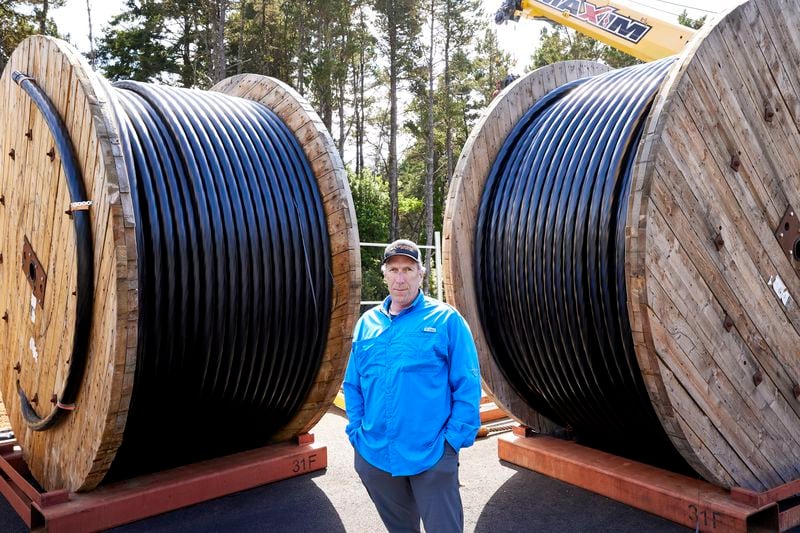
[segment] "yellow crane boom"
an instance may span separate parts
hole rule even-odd
[[[642,13],[616,2],[601,0],[588,1],[582,0],[505,0],[495,17],[496,22],[501,23],[507,20],[518,20],[520,16],[547,20],[564,25],[644,61],[651,61],[679,53],[695,33],[693,29],[675,23],[671,23]]]

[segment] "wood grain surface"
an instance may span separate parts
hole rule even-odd
[[[136,357],[137,299],[137,258],[129,188],[104,83],[96,77],[80,55],[63,42],[38,35],[25,40],[12,55],[0,80],[0,151],[4,155],[0,169],[0,192],[6,201],[0,205],[0,312],[9,316],[0,326],[5,330],[0,337],[0,387],[11,424],[32,474],[47,489],[87,490],[96,485],[106,473],[123,436]],[[60,424],[46,431],[32,431],[21,416],[18,384],[43,418],[54,408],[53,395],[61,392],[71,353],[75,322],[76,238],[71,219],[66,213],[71,202],[58,153],[52,160],[48,153],[56,146],[51,132],[31,98],[10,79],[14,70],[31,77],[44,90],[64,121],[75,151],[88,197],[93,202],[90,211],[94,252],[95,290],[90,344],[85,375],[75,408]],[[47,274],[45,298],[34,300],[28,266],[23,263],[23,244],[26,237]]]

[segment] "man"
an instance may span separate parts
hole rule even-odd
[[[429,533],[463,532],[463,513],[458,480],[458,450],[472,444],[479,428],[480,376],[476,348],[466,322],[452,307],[424,295],[420,289],[425,270],[421,263],[419,248],[410,240],[397,240],[385,248],[382,271],[390,294],[383,303],[365,313],[355,326],[353,346],[343,385],[349,422],[346,431],[355,449],[355,467],[388,530],[392,532],[420,532],[420,518]]]

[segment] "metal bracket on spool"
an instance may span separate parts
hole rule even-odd
[[[790,205],[787,209],[775,232],[775,235],[784,253],[790,260],[795,270],[800,272],[800,220],[794,208]]]
[[[765,105],[764,112],[764,118],[765,122],[770,123],[772,123],[775,115],[775,110],[770,103],[766,103]]]
[[[36,298],[38,304],[43,308],[43,302],[45,295],[47,280],[46,272],[43,266],[39,260],[27,236],[24,236],[24,240],[22,262],[22,268],[25,273],[27,279],[33,290],[33,294]]]

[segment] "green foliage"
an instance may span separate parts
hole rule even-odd
[[[209,76],[210,60],[205,34],[208,30],[208,23],[201,10],[197,10],[196,3],[188,0],[128,0],[125,10],[111,20],[108,31],[101,40],[97,53],[98,63],[110,80],[129,79],[140,81],[156,81],[164,83],[177,83],[185,87],[207,87],[211,81]]]
[[[392,45],[396,46],[399,73],[408,73],[415,70],[421,54],[420,43],[418,39],[421,29],[419,0],[373,0],[373,7],[377,15],[379,41],[383,52],[388,56]]]
[[[51,16],[51,10],[61,7],[65,4],[66,0],[49,0],[45,2],[41,0],[29,0],[21,3],[33,6],[33,18],[38,33],[60,37],[57,27]]]
[[[34,19],[30,14],[26,14],[19,9],[19,5],[23,2],[0,1],[0,68],[3,68],[11,54],[21,41],[35,32],[34,25]]]
[[[345,96],[339,94],[338,88],[342,88],[348,77],[350,64],[358,50],[354,41],[354,29],[351,24],[353,9],[349,0],[318,0],[311,2],[314,15],[312,19],[314,23],[310,39],[310,48],[306,51],[308,57],[305,63],[309,65],[310,96],[327,127],[331,129],[333,110],[338,103],[338,98]]]
[[[510,74],[511,62],[511,56],[500,49],[495,28],[487,28],[483,33],[483,37],[477,42],[476,57],[472,63],[475,89],[480,94],[480,107],[486,107],[502,87],[502,81]]]
[[[613,68],[621,68],[631,66],[635,64],[641,63],[641,61],[623,52],[611,47],[603,45],[601,55],[601,61]]]
[[[361,177],[351,172],[348,176],[359,229],[360,240],[364,242],[381,243],[387,241],[389,232],[389,204],[388,187],[386,181],[366,171]],[[382,257],[382,249],[375,247],[361,247],[362,276],[362,300],[374,301],[383,299],[387,293],[380,269],[380,265]]]
[[[640,62],[637,59],[613,48],[605,45],[590,37],[576,31],[556,24],[552,29],[546,27],[542,29],[539,47],[533,55],[531,63],[527,70],[533,70],[560,61],[580,59],[603,62],[615,68],[633,65]]]
[[[697,19],[693,19],[688,16],[688,13],[685,9],[678,17],[678,23],[684,26],[686,26],[694,29],[698,29],[702,27],[708,17],[705,15]]]
[[[165,76],[179,73],[177,61],[171,56],[169,46],[165,43],[167,31],[164,11],[160,2],[128,0],[127,10],[116,16],[111,20],[108,33],[103,38],[97,52],[97,58],[104,71],[106,77],[112,80],[130,79],[138,81],[164,81]]]
[[[254,73],[272,76],[288,83],[295,79],[292,56],[297,48],[293,43],[298,39],[299,30],[296,24],[303,21],[298,12],[305,4],[297,1],[296,6],[283,10],[283,2],[269,1],[243,1],[238,10],[231,15],[229,37],[233,70],[240,72]]]
[[[389,216],[388,211],[389,200],[387,184],[384,180],[368,171],[364,171],[364,175],[360,177],[352,173],[348,173],[349,182],[358,221],[360,237],[362,241],[377,242],[385,242],[388,237]]]
[[[22,40],[32,35],[40,33],[57,37],[61,36],[55,23],[50,14],[50,10],[64,5],[65,0],[49,0],[47,12],[41,0],[16,1],[0,0],[0,70],[3,69],[10,56]],[[40,31],[44,26],[44,32]]]

